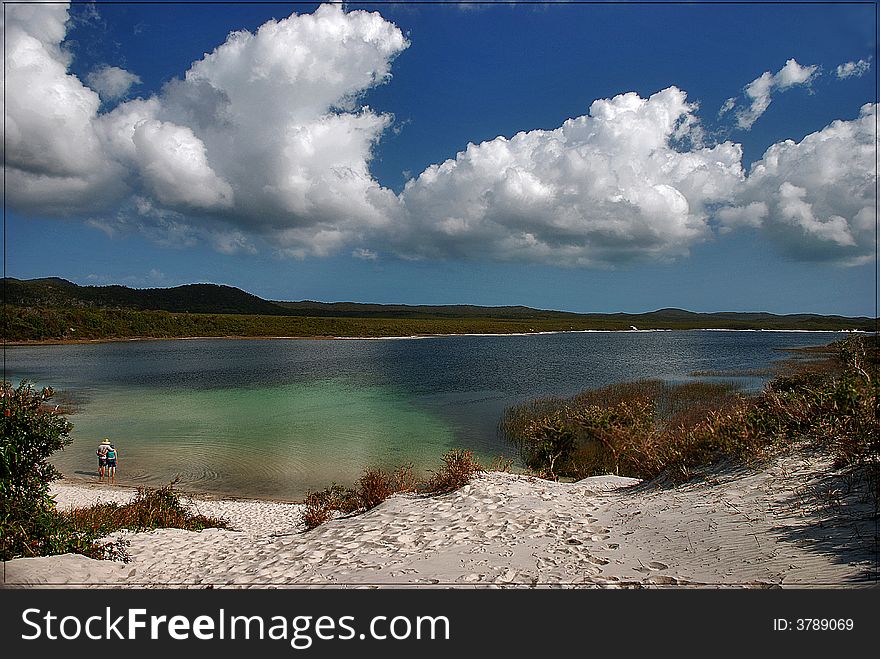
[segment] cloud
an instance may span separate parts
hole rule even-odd
[[[832,261],[852,265],[868,262],[874,258],[876,183],[875,170],[876,144],[875,127],[876,105],[868,104],[862,107],[858,118],[851,121],[837,121],[797,142],[789,140],[772,145],[760,161],[754,163],[737,196],[737,203],[720,210],[716,215],[724,228],[732,229],[742,226],[759,227],[788,256],[803,261]]]
[[[378,259],[378,254],[374,251],[369,249],[363,248],[357,248],[351,252],[352,257],[363,260],[374,261]]]
[[[765,72],[747,85],[744,89],[744,94],[749,107],[740,107],[735,113],[738,127],[745,130],[750,130],[754,123],[767,109],[771,103],[772,95],[779,91],[784,91],[794,86],[807,85],[814,79],[818,71],[818,65],[802,66],[793,58],[788,60],[782,68],[774,74],[769,71]],[[734,107],[735,99],[727,99],[718,115],[723,115]]]
[[[693,105],[687,103],[685,93],[672,86],[644,100],[632,92],[592,103],[589,114],[571,119],[555,130],[522,132],[509,139],[502,137],[477,145],[471,144],[454,158],[426,169],[417,179],[408,182],[402,195],[409,221],[409,233],[400,233],[397,248],[403,255],[425,257],[486,258],[585,266],[603,266],[624,261],[671,258],[686,255],[690,246],[710,236],[708,205],[730,200],[743,177],[740,146],[728,142],[712,147],[678,151],[673,145],[697,126]]]
[[[718,113],[718,117],[720,118],[734,108],[736,104],[736,97],[729,97],[725,102],[719,110]]]
[[[61,46],[66,31],[67,7],[62,5],[19,4],[6,7],[5,36],[6,101],[4,111],[6,119],[5,152],[7,171],[7,201],[18,210],[56,214],[69,214],[91,207],[97,203],[111,203],[124,195],[123,171],[107,155],[92,126],[100,104],[99,96],[67,71],[71,56]]]
[[[7,12],[7,155],[12,186],[8,198],[14,209],[28,213],[87,217],[92,224],[121,230],[139,223],[176,234],[185,244],[191,236],[209,233],[214,224],[263,237],[281,253],[301,256],[328,254],[369,231],[389,224],[399,211],[397,197],[374,180],[368,168],[375,146],[394,118],[359,105],[365,91],[390,79],[392,60],[410,45],[399,29],[374,12],[344,10],[338,6],[323,5],[313,13],[269,21],[254,32],[238,31],[153,97],[122,102],[111,111],[100,113],[100,97],[68,71],[70,56],[62,47],[68,16],[66,5],[11,5]],[[105,98],[126,93],[133,74],[108,66],[90,75],[90,82]],[[147,200],[154,212],[137,214],[138,200]],[[225,251],[238,241],[220,240],[219,248]],[[128,222],[120,221],[119,212],[134,213]]]
[[[138,169],[145,186],[161,204],[172,207],[179,206],[210,209],[231,207],[233,203],[232,187],[213,171],[207,161],[205,146],[189,128],[156,120],[145,120],[136,125],[132,135],[132,139],[138,159]]]
[[[532,130],[468,146],[452,159],[428,167],[397,195],[380,185],[369,172],[374,149],[395,118],[362,104],[364,92],[390,80],[392,61],[410,45],[399,29],[376,13],[322,5],[315,12],[269,21],[253,32],[238,31],[154,95],[125,101],[103,112],[100,95],[69,72],[70,55],[63,47],[68,16],[65,5],[17,4],[6,8],[7,202],[17,212],[78,218],[112,236],[134,232],[174,249],[205,242],[221,253],[253,253],[266,246],[280,256],[300,259],[344,252],[369,261],[390,253],[406,259],[479,259],[593,267],[686,256],[693,245],[737,229],[761,230],[792,258],[861,264],[873,253],[874,159],[873,106],[866,106],[857,120],[836,122],[798,142],[775,143],[745,176],[740,145],[729,141],[706,147],[696,105],[674,86],[646,98],[632,92],[594,101],[587,112],[552,130]],[[745,87],[746,108],[731,99],[722,107],[747,129],[767,108],[774,93],[811,82],[819,69],[790,60],[775,74],[767,72]],[[128,93],[124,83],[102,91],[95,71],[89,82],[105,96]]]
[[[861,59],[856,62],[850,61],[836,67],[836,76],[840,79],[844,79],[852,77],[862,77],[870,68],[870,62]]]
[[[124,97],[134,85],[142,83],[140,77],[119,67],[105,65],[89,73],[86,78],[89,86],[98,93],[102,101],[114,100]]]
[[[258,253],[251,236],[225,221],[217,220],[207,223],[194,222],[192,218],[182,213],[157,206],[149,197],[134,196],[123,204],[114,214],[88,218],[85,224],[103,232],[112,238],[136,232],[162,247],[173,249],[181,249],[195,246],[200,243],[206,243],[219,252],[225,254],[245,253],[250,254]]]

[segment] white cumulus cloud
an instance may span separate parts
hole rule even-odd
[[[164,246],[182,248],[203,241],[222,253],[252,253],[267,243],[278,255],[299,258],[345,253],[369,261],[390,253],[405,258],[479,259],[603,267],[630,261],[667,260],[686,255],[693,245],[738,228],[762,232],[793,258],[859,264],[873,255],[876,107],[868,104],[856,120],[838,121],[799,141],[773,144],[745,176],[740,145],[729,141],[706,147],[696,107],[679,88],[669,87],[645,99],[632,92],[594,101],[587,112],[552,130],[530,130],[468,146],[453,158],[428,167],[397,195],[377,182],[369,169],[377,144],[394,123],[393,115],[363,105],[364,92],[390,80],[392,61],[410,45],[400,29],[376,13],[329,6],[265,23],[254,32],[239,30],[152,96],[123,101],[107,112],[100,101],[126,96],[136,76],[110,66],[88,76],[89,86],[69,72],[70,54],[64,50],[68,6],[27,3],[7,6],[5,26],[7,201],[16,212],[80,218],[111,236],[134,231]],[[776,74],[767,72],[746,86],[744,106],[729,98],[720,114],[732,112],[742,128],[750,128],[778,92],[812,81],[819,69],[789,60]],[[862,60],[838,67],[838,74],[857,75]]]
[[[854,265],[874,259],[876,183],[875,168],[876,147],[875,120],[877,105],[869,104],[863,107],[858,118],[850,121],[839,120],[797,142],[789,140],[772,145],[752,168],[737,195],[737,203],[717,212],[718,220],[727,228],[746,226],[760,227],[787,255],[800,260],[831,261]]]
[[[628,260],[666,259],[687,254],[689,246],[709,236],[709,205],[730,200],[743,177],[740,146],[727,142],[713,147],[679,151],[674,145],[688,127],[696,128],[693,105],[687,103],[685,93],[672,87],[645,99],[632,92],[592,103],[589,114],[569,120],[555,130],[522,132],[509,139],[502,137],[477,145],[471,144],[454,158],[426,169],[417,179],[408,182],[402,196],[410,222],[409,233],[399,235],[398,250],[407,256],[474,258],[535,261],[557,264],[602,266]]]
[[[95,204],[118,200],[125,191],[121,168],[108,157],[92,126],[100,105],[99,96],[69,72],[70,56],[61,46],[66,32],[67,9],[65,5],[33,4],[8,5],[5,14],[5,41],[6,102],[4,109],[6,124],[5,142],[7,174],[7,200],[13,208],[26,211],[65,214],[88,208]]]
[[[105,65],[94,70],[88,74],[86,78],[89,86],[99,94],[102,100],[114,100],[124,97],[134,85],[142,83],[140,77],[128,71],[118,67]]]
[[[153,96],[121,103],[110,112],[100,113],[100,96],[69,72],[70,56],[62,47],[68,16],[67,5],[11,5],[7,12],[7,157],[13,182],[8,199],[16,210],[42,214],[87,216],[94,225],[119,231],[136,223],[186,236],[225,231],[226,238],[214,242],[222,252],[239,248],[238,230],[263,236],[282,253],[298,256],[329,254],[368,231],[387,225],[398,214],[398,198],[374,180],[368,168],[374,147],[394,117],[359,105],[365,91],[390,79],[392,60],[410,44],[398,28],[375,12],[345,11],[339,6],[322,5],[315,12],[267,22],[254,32],[232,32],[226,41]],[[137,76],[112,66],[89,75],[89,83],[107,99],[124,95]],[[136,213],[137,199],[148,201],[153,213]],[[134,213],[129,222],[119,213]]]
[[[187,206],[201,208],[228,207],[232,205],[233,192],[230,185],[216,175],[208,164],[205,146],[189,128],[155,120],[145,120],[136,125],[132,138],[139,163],[139,172],[146,186],[164,206]]]

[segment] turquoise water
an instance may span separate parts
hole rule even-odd
[[[405,397],[385,386],[354,387],[338,381],[322,380],[306,384],[228,389],[158,390],[144,387],[122,388],[94,393],[81,413],[73,415],[75,445],[54,459],[62,472],[85,476],[95,470],[90,461],[84,460],[79,447],[92,438],[113,437],[121,450],[119,473],[128,482],[156,485],[178,478],[190,489],[257,496],[296,496],[334,481],[347,483],[367,465],[388,467],[405,462],[425,464],[454,446],[454,434],[443,421],[409,403]]]
[[[22,377],[57,389],[60,400],[72,403],[73,444],[52,458],[66,477],[96,479],[94,448],[104,436],[116,442],[120,455],[119,482],[157,486],[177,478],[185,489],[221,494],[296,500],[333,482],[352,484],[367,466],[390,467],[411,462],[420,473],[440,467],[440,456],[452,447],[470,448],[484,461],[513,451],[497,434],[497,424],[505,407],[537,396],[567,396],[583,389],[650,376],[676,382],[691,380],[695,371],[746,371],[763,368],[783,356],[779,348],[824,344],[838,337],[832,333],[722,332],[677,332],[587,333],[491,337],[466,336],[408,340],[297,341],[285,340],[203,340],[138,342],[6,348],[6,379],[17,383]],[[748,390],[762,387],[764,377],[732,377]]]

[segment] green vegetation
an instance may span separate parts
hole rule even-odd
[[[574,319],[540,319],[522,320],[491,318],[380,318],[177,313],[128,309],[19,307],[7,305],[3,311],[7,342],[102,340],[141,338],[212,337],[311,337],[315,338],[346,337],[413,336],[439,334],[502,334],[553,331],[592,330],[624,330],[635,324],[644,329],[752,328],[849,329],[869,329],[872,321],[843,320],[837,321],[829,319],[798,323],[785,321],[780,316],[773,321],[747,323],[706,318],[688,321],[647,321],[639,318],[616,320],[612,316]]]
[[[408,492],[431,496],[450,492],[465,486],[474,474],[485,470],[475,459],[471,451],[455,449],[443,455],[443,466],[426,480],[419,480],[414,476],[411,465],[400,467],[390,473],[379,469],[369,468],[365,470],[355,489],[334,484],[318,492],[310,493],[305,500],[304,523],[308,531],[330,519],[337,513],[345,515],[365,512],[377,506],[393,494]]]
[[[582,329],[585,323],[575,324],[550,320],[538,321],[522,321],[479,319],[432,319],[326,318],[287,316],[263,316],[220,314],[183,314],[160,311],[141,311],[126,309],[100,309],[96,308],[56,309],[7,306],[5,310],[8,341],[92,340],[138,338],[208,337],[265,337],[282,336],[305,337],[367,337],[475,333],[512,333]]]
[[[288,314],[282,307],[236,288],[211,284],[193,284],[171,288],[135,289],[123,286],[79,286],[61,278],[49,278],[26,280],[7,278],[3,280],[6,303],[17,306],[45,308],[123,308],[139,310],[158,310],[183,313],[205,313],[283,315]]]
[[[692,329],[703,328],[754,329],[873,330],[874,319],[833,316],[725,313],[698,314],[672,308],[643,314],[583,314],[533,309],[521,306],[483,307],[464,305],[432,306],[382,305],[375,304],[267,301],[235,288],[202,283],[165,289],[133,289],[121,286],[85,287],[57,278],[23,280],[5,278],[4,333],[7,341],[53,341],[191,337],[261,337],[284,336],[306,337],[401,336],[474,333],[500,334],[546,331],[644,329]]]
[[[47,460],[53,452],[69,445],[71,426],[60,409],[50,403],[54,393],[50,387],[36,392],[26,381],[15,387],[4,381],[0,395],[3,410],[0,419],[0,560],[68,553],[78,553],[95,558],[126,560],[125,542],[101,540],[106,536],[122,529],[141,530],[163,527],[172,527],[199,530],[209,527],[227,528],[224,521],[190,514],[170,485],[159,490],[140,489],[132,502],[124,505],[98,504],[89,508],[61,512],[49,494],[49,484],[61,476]]]
[[[794,374],[775,378],[758,396],[746,398],[724,383],[693,383],[671,386],[658,381],[643,381],[584,392],[570,399],[537,400],[507,409],[500,424],[501,432],[517,445],[527,466],[553,479],[563,476],[578,478],[608,473],[645,479],[666,475],[677,481],[689,479],[696,470],[727,460],[754,461],[807,439],[832,451],[836,467],[852,469],[867,477],[876,498],[880,481],[880,417],[878,413],[876,339],[869,345],[857,336],[834,344],[836,359],[809,363]]]
[[[70,444],[71,424],[49,405],[54,393],[50,388],[36,391],[24,381],[17,389],[4,382],[2,389],[2,416],[0,420],[0,558],[5,560],[18,556],[34,556],[72,551],[83,553],[101,550],[94,546],[93,539],[78,534],[55,511],[54,503],[48,493],[49,482],[61,476],[47,460],[52,453]]]

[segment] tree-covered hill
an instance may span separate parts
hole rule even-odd
[[[809,314],[781,315],[765,313],[696,313],[679,309],[665,309],[639,314],[584,314],[534,309],[522,306],[485,307],[468,305],[425,306],[302,301],[286,302],[268,301],[234,287],[211,284],[192,284],[170,288],[136,289],[123,286],[81,286],[60,278],[21,280],[9,278],[3,280],[4,302],[3,338],[10,341],[92,340],[123,338],[162,338],[196,336],[373,336],[460,333],[503,333],[576,330],[679,329],[728,329],[875,330],[875,319]]]

